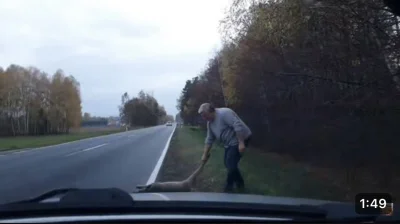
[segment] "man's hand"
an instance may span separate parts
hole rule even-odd
[[[203,159],[201,159],[203,163],[206,163],[208,160],[210,156],[210,153],[205,154],[207,153],[203,153],[202,158]]]
[[[245,145],[244,142],[240,141],[239,144],[238,149],[240,154],[243,154],[245,149]]]

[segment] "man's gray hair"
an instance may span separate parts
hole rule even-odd
[[[212,112],[216,109],[209,103],[204,103],[202,104],[201,104],[198,110],[199,115],[200,114],[204,112]]]

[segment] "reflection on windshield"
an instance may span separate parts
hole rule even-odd
[[[145,2],[136,13],[126,13],[126,8],[103,2],[72,18],[63,15],[72,6],[45,5],[49,8],[60,8],[60,23],[71,24],[51,33],[46,29],[52,23],[32,10],[26,16],[32,20],[23,25],[21,12],[32,6],[8,3],[0,7],[0,12],[5,12],[13,26],[2,25],[12,38],[0,37],[1,41],[13,47],[0,49],[0,148],[0,173],[3,183],[0,187],[0,203],[27,199],[57,188],[114,187],[129,192],[142,191],[147,192],[186,191],[235,193],[342,201],[352,201],[358,192],[384,192],[399,197],[400,181],[395,172],[400,155],[397,137],[400,133],[399,19],[381,0],[357,1],[278,0],[268,1],[235,0],[214,5],[210,2],[196,3],[197,11],[185,4],[178,12],[180,2],[161,6],[175,11],[179,18],[169,14],[171,22],[165,21],[165,12],[142,13],[152,7]],[[33,48],[20,50],[22,42],[31,43]],[[212,41],[218,29],[220,36]]]

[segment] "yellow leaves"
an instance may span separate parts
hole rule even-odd
[[[81,118],[81,102],[79,84],[73,76],[65,77],[63,70],[58,70],[51,78],[45,73],[34,67],[25,68],[17,65],[10,65],[5,72],[0,72],[0,97],[6,100],[0,100],[0,109],[10,111],[10,113],[0,114],[0,121],[3,128],[0,132],[3,134],[7,133],[16,135],[21,134],[44,134],[56,132],[67,132],[69,128],[79,126]],[[9,128],[19,126],[13,130]],[[36,127],[34,130],[28,127]]]

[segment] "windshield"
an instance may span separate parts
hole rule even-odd
[[[355,194],[363,192],[381,192],[400,197],[400,179],[396,172],[399,168],[400,150],[400,76],[400,20],[382,0],[334,0],[282,0],[122,1],[36,1],[2,0],[0,5],[1,22],[0,54],[0,204],[32,198],[52,190],[64,188],[118,188],[130,193],[163,192],[208,192],[354,202]],[[171,182],[176,184],[157,185],[153,182]]]

